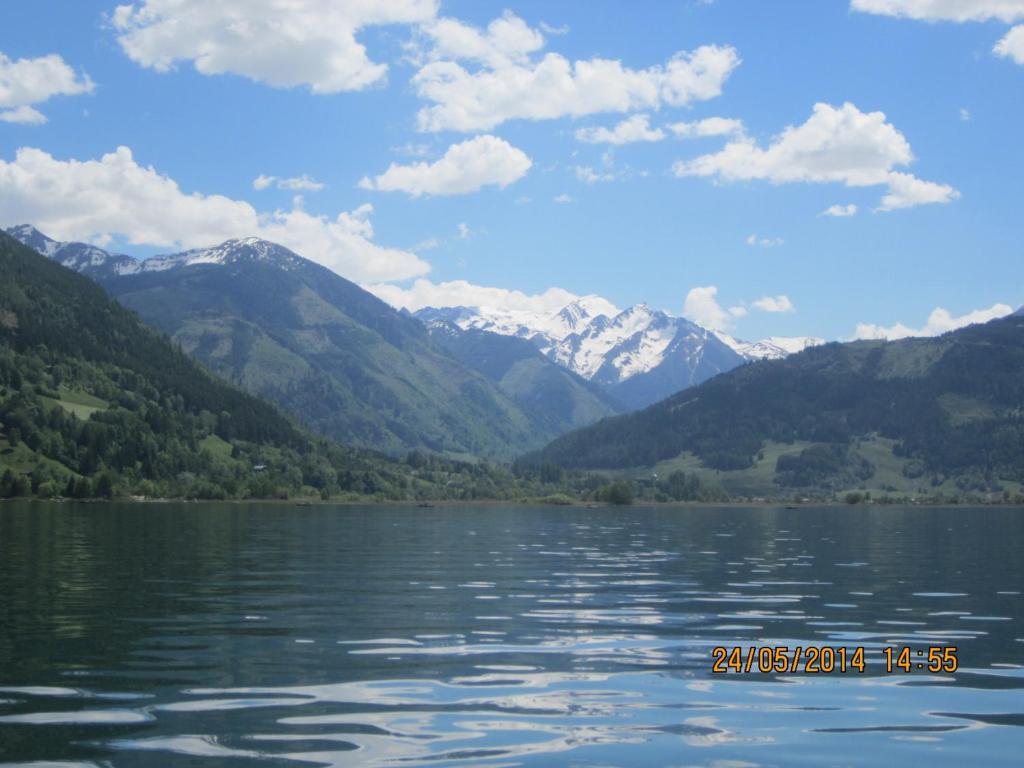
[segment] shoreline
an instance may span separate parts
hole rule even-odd
[[[427,509],[450,507],[503,507],[518,506],[549,507],[553,509],[647,509],[702,508],[782,509],[792,511],[803,509],[836,508],[860,509],[873,508],[975,508],[983,507],[1024,509],[1024,505],[1007,502],[939,502],[849,503],[841,501],[802,502],[782,501],[730,501],[702,502],[698,501],[640,502],[626,505],[603,502],[576,502],[569,504],[549,503],[533,499],[427,500],[372,500],[272,499],[192,499],[135,497],[107,499],[78,499],[59,497],[44,499],[30,497],[0,498],[0,505],[9,502],[94,505],[101,504],[136,504],[140,505],[161,504],[255,504],[297,507],[403,507]]]

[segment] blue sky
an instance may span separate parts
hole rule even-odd
[[[115,12],[117,3],[34,1],[0,9],[0,225],[30,221],[59,239],[87,239],[137,256],[210,244],[232,236],[258,235],[277,240],[402,304],[492,302],[535,311],[555,307],[569,294],[599,294],[622,308],[638,302],[724,328],[742,339],[794,334],[842,338],[876,333],[933,332],[1024,304],[1020,200],[1024,199],[1024,0],[851,0],[768,3],[733,0],[644,3],[391,0],[377,4],[297,0],[287,18],[264,0],[147,0]],[[542,76],[565,62],[568,81]],[[822,215],[834,205],[850,216]],[[518,83],[541,72],[519,95]]]

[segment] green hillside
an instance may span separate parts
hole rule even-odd
[[[275,245],[289,257],[286,268],[272,260],[241,259],[224,264],[200,264],[143,274],[98,278],[111,294],[151,324],[164,331],[217,374],[284,408],[321,434],[348,445],[362,446],[397,454],[413,449],[502,458],[542,445],[562,432],[534,420],[489,380],[432,344],[421,322],[401,314],[356,285]]]
[[[733,493],[769,495],[783,490],[829,492],[861,488],[914,495],[971,493],[1016,494],[1024,477],[1024,317],[1017,315],[936,337],[891,342],[867,341],[816,347],[789,358],[746,365],[636,413],[611,418],[558,439],[522,463],[596,469],[616,469],[637,478],[683,469],[714,480]]]
[[[625,409],[591,383],[547,358],[529,340],[476,329],[462,329],[452,323],[439,321],[428,326],[431,338],[455,358],[495,382],[504,393],[520,407],[543,432],[558,435],[593,423],[606,416],[620,412]]]
[[[163,335],[144,325],[135,314],[112,301],[96,283],[51,261],[0,232],[0,448],[0,496],[85,497],[124,495],[213,498],[273,497],[389,498],[393,499],[500,498],[544,490],[542,484],[516,479],[507,470],[414,453],[397,462],[367,451],[344,448],[303,432],[273,406],[213,377]]]

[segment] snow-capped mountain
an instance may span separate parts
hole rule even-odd
[[[502,308],[454,307],[433,308],[427,307],[414,313],[420,320],[428,324],[439,320],[453,323],[465,330],[473,329],[533,340],[542,349],[553,345],[572,333],[583,330],[599,317],[609,318],[619,314],[620,310],[602,297],[593,295],[581,297],[554,313],[535,312]]]
[[[266,262],[285,269],[293,269],[307,261],[281,245],[253,237],[238,239],[231,239],[213,247],[195,249],[167,256],[156,256],[141,262],[140,269],[144,272],[162,271],[170,269],[201,264],[215,264],[226,265],[249,262]]]
[[[756,342],[739,341],[723,333],[708,330],[690,321],[639,304],[622,311],[600,296],[585,296],[550,314],[516,310],[470,307],[424,308],[414,314],[426,323],[450,323],[463,329],[474,329],[529,339],[549,358],[597,385],[627,405],[639,408],[749,361],[761,359],[777,359],[824,342],[815,338],[772,337]]]
[[[748,360],[767,359],[780,359],[799,352],[810,347],[824,344],[826,340],[816,337],[768,337],[756,342],[740,341],[722,332],[716,332],[718,338]]]
[[[285,269],[293,269],[305,261],[287,248],[258,238],[231,239],[213,247],[195,249],[175,254],[156,256],[141,261],[128,255],[111,253],[97,246],[79,242],[63,242],[52,239],[29,224],[7,228],[7,233],[38,252],[53,259],[64,266],[95,278],[163,271],[175,268],[201,264],[228,264],[259,261],[268,262]]]
[[[622,310],[598,295],[581,296],[553,313],[501,308],[455,307],[421,309],[414,315],[426,324],[450,323],[462,330],[477,330],[529,340],[548,358],[589,381],[629,408],[643,407],[751,360],[781,358],[823,341],[821,339],[774,337],[749,343],[640,304]],[[27,224],[7,229],[8,234],[63,265],[101,281],[128,275],[158,272],[199,265],[265,262],[290,272],[310,263],[284,247],[258,238],[231,239],[216,246],[140,260],[84,243],[64,243],[52,239]]]
[[[40,253],[75,271],[95,276],[100,275],[134,274],[140,270],[140,261],[127,255],[115,254],[93,245],[79,242],[63,242],[52,239],[30,225],[20,225],[4,230],[10,235]]]
[[[473,329],[528,339],[550,359],[597,385],[626,406],[638,408],[742,363],[744,359],[711,334],[688,321],[638,305],[622,311],[599,296],[587,296],[576,300],[557,311],[549,314],[517,310],[467,307],[425,308],[414,314],[429,325],[450,323],[465,330]]]

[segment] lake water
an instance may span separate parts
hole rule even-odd
[[[466,507],[429,509],[253,505],[70,505],[0,504],[0,763],[54,766],[532,766],[742,766],[1020,765],[1024,751],[1024,509],[823,509]],[[712,646],[864,646],[864,674],[711,674]],[[955,674],[885,673],[881,648],[956,646],[960,669]]]

